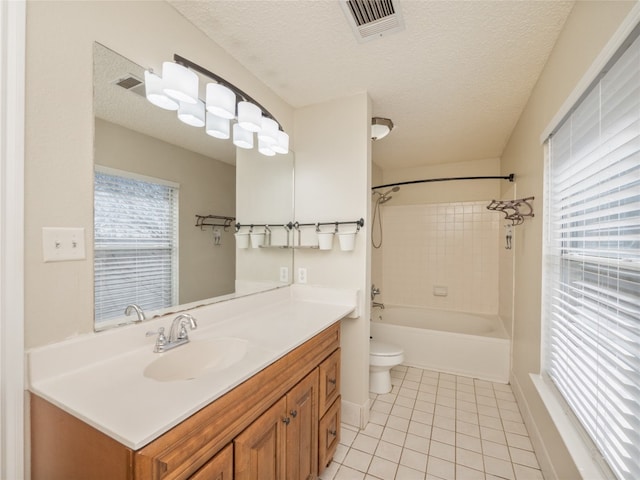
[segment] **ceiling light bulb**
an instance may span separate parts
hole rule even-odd
[[[178,113],[178,118],[185,124],[196,127],[203,127],[205,124],[205,110],[203,101],[199,101],[195,104],[192,104],[184,102],[180,102]]]
[[[198,76],[193,72],[187,68],[179,64],[171,62],[163,62],[162,76],[164,84],[164,93],[178,101],[195,105],[198,101]]]
[[[277,153],[271,148],[273,144],[272,144],[262,141],[259,136],[258,141],[258,151],[262,154],[266,156],[273,156]]]
[[[258,135],[258,139],[266,145],[272,145],[277,143],[277,136],[279,129],[278,123],[274,120],[268,117],[262,116],[261,123],[261,129]]]
[[[147,100],[158,107],[168,110],[177,110],[179,106],[178,102],[172,99],[163,92],[163,82],[161,77],[149,71],[144,71],[145,81],[145,92]]]
[[[271,149],[275,152],[281,154],[287,154],[289,151],[289,135],[285,132],[280,129],[277,133],[277,143],[271,146]]]
[[[213,83],[208,83],[206,89],[206,110],[212,114],[225,119],[231,119],[235,117],[236,100],[236,96],[234,92],[224,85]]]
[[[243,101],[238,103],[238,124],[244,129],[250,132],[258,132],[261,130],[262,122],[262,113],[260,108],[251,102]]]
[[[229,120],[212,114],[208,112],[206,114],[206,133],[211,136],[221,139],[228,139],[230,136],[230,122]]]
[[[386,118],[377,117],[373,117],[372,120],[371,132],[371,136],[372,140],[378,140],[383,138],[390,133],[390,131],[394,128],[394,124],[390,119]]]
[[[233,144],[240,148],[249,149],[253,148],[253,132],[248,131],[243,128],[237,123],[233,125]]]

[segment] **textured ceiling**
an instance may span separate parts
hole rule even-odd
[[[390,117],[397,127],[387,138],[374,143],[373,161],[384,168],[396,168],[499,157],[523,109],[574,2],[570,1],[481,1],[394,1],[404,17],[406,29],[362,44],[357,41],[338,1],[169,0],[174,7],[294,108],[343,97],[366,90],[372,99],[374,116]]]
[[[231,164],[235,164],[235,147],[232,142],[216,139],[204,133],[204,129],[187,126],[178,120],[176,112],[163,110],[151,104],[145,97],[117,85],[116,82],[124,78],[133,77],[144,81],[144,68],[102,45],[97,43],[94,47],[94,113],[96,117],[161,140]],[[144,89],[139,92],[144,96]],[[199,83],[204,84],[204,79]]]

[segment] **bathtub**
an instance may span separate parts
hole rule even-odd
[[[401,346],[404,350],[405,359],[404,364],[412,366],[502,383],[508,383],[510,366],[510,340],[499,317],[495,316],[440,310],[418,307],[387,305],[385,309],[372,309],[371,334],[374,339]]]

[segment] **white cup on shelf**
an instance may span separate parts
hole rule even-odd
[[[334,238],[334,232],[317,232],[318,244],[320,250],[332,250],[333,246]]]
[[[236,239],[236,244],[237,248],[244,249],[248,248],[249,246],[249,242],[250,238],[249,233],[241,233],[239,232],[234,234]]]
[[[353,251],[355,246],[356,232],[347,233],[343,233],[339,232],[338,235],[341,251]]]

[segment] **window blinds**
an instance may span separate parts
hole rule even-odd
[[[95,322],[123,316],[125,307],[129,304],[136,303],[145,310],[154,310],[177,304],[177,240],[178,190],[174,187],[96,171],[95,176],[94,210],[95,248],[94,268],[95,290]]]
[[[545,186],[545,234],[543,306],[546,327],[545,338],[544,368],[616,476],[621,479],[640,479],[640,43],[637,39],[582,101],[549,141]]]

